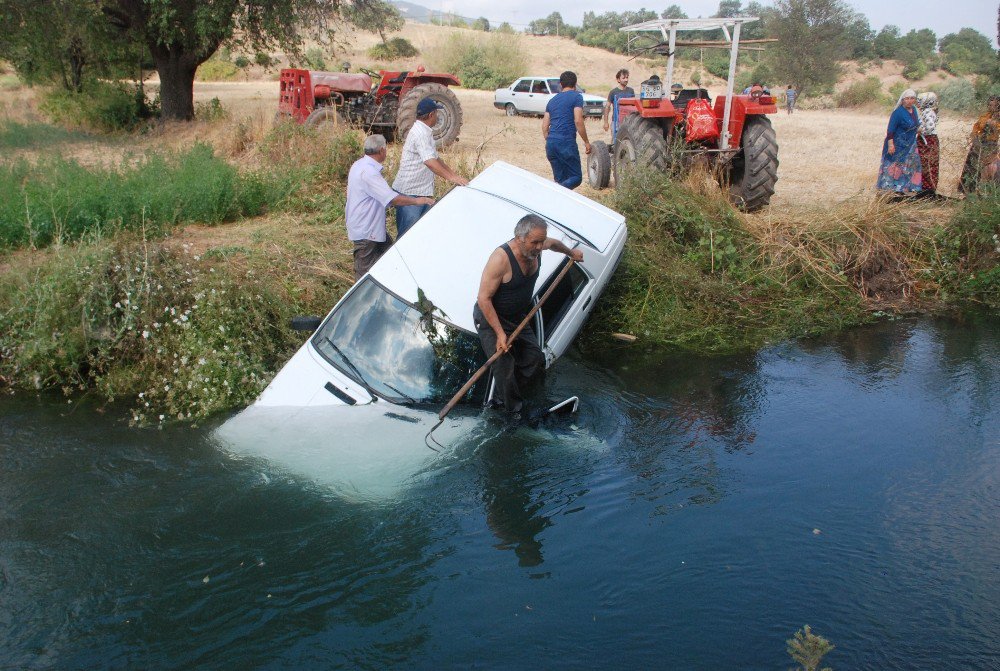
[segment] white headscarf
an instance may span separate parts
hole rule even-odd
[[[916,97],[916,92],[912,89],[907,89],[902,92],[897,102],[897,107],[902,106],[902,102],[904,98],[911,97]]]
[[[937,109],[937,95],[933,92],[927,92],[920,95],[918,99],[918,106],[922,109]]]

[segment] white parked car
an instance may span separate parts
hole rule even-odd
[[[487,359],[474,328],[472,312],[484,266],[492,251],[512,237],[515,222],[532,212],[549,221],[548,235],[583,251],[583,262],[574,265],[534,317],[533,327],[549,365],[567,350],[608,282],[623,253],[627,230],[623,216],[577,193],[512,165],[497,161],[465,186],[452,189],[345,294],[305,343],[284,366],[251,407],[226,422],[216,433],[231,453],[265,458],[301,475],[322,480],[348,480],[351,487],[384,488],[394,481],[411,477],[432,453],[423,446],[423,437],[437,421],[437,413]],[[434,436],[446,443],[477,429],[479,410],[491,399],[492,376],[484,375]],[[568,260],[564,254],[544,251],[534,295],[536,302]]]
[[[543,115],[548,102],[553,96],[561,91],[558,77],[529,76],[520,78],[506,88],[496,90],[494,104],[497,109],[503,109],[508,116],[516,116],[520,114],[532,114]],[[583,92],[584,104],[583,111],[585,117],[602,117],[605,99]]]

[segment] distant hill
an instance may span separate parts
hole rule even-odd
[[[390,0],[390,4],[396,7],[404,18],[410,20],[421,23],[430,23],[432,16],[436,18],[440,18],[441,12],[404,0]],[[446,20],[450,22],[452,18],[461,19],[470,25],[474,19],[450,13],[445,13]]]

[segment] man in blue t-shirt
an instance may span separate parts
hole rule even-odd
[[[577,131],[583,141],[586,153],[590,155],[591,147],[587,135],[583,117],[583,96],[576,90],[577,76],[572,71],[565,71],[560,76],[561,92],[551,98],[546,107],[542,127],[543,136],[546,140],[546,154],[552,168],[555,181],[566,188],[573,189],[582,183],[582,173],[580,157],[576,141]]]

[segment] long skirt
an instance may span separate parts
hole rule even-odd
[[[938,184],[940,151],[939,140],[937,135],[918,136],[917,145],[921,168],[922,183],[921,186],[924,191],[936,192]]]
[[[881,163],[876,186],[878,190],[900,193],[920,191],[922,179],[920,158],[915,143],[906,151],[897,151],[892,155],[887,155]]]

